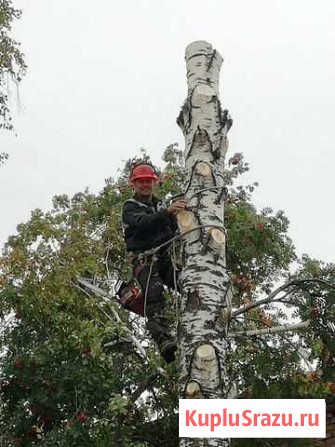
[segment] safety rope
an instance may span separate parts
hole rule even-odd
[[[148,291],[151,277],[152,273],[153,265],[156,260],[156,256],[152,256],[149,272],[149,273],[146,286],[144,298],[144,317],[146,324],[148,320],[147,317],[146,308]]]
[[[150,281],[152,273],[153,265],[157,258],[155,255],[160,249],[169,244],[172,244],[173,249],[175,250],[175,245],[174,245],[176,241],[186,234],[187,234],[193,231],[208,227],[213,228],[218,228],[222,230],[222,226],[215,225],[209,224],[205,224],[198,226],[177,235],[165,242],[154,248],[150,250],[145,251],[141,254],[146,258],[152,256],[145,292],[144,299],[144,318],[147,323],[146,305],[149,286]],[[177,290],[176,265],[174,263],[173,267],[174,271],[173,276],[174,274],[174,288],[177,293]],[[176,311],[178,317],[178,302],[176,299]],[[175,252],[174,250],[174,256]]]
[[[172,260],[173,272],[174,287],[175,295],[174,297],[175,301],[175,305],[176,321],[178,321],[179,312],[178,303],[176,296],[178,292],[177,287],[177,273],[176,275],[177,268],[176,253],[175,240],[172,244],[172,253],[171,260]]]
[[[194,192],[188,199],[188,201],[189,201],[196,196],[201,193],[206,191],[213,190],[225,190],[227,193],[227,187],[225,186],[214,186],[210,187],[204,188]],[[184,197],[186,193],[185,192],[172,196],[169,200],[169,202],[173,201],[178,198]]]
[[[177,235],[167,241],[152,249],[143,252],[144,255],[151,255],[157,253],[160,249],[169,244],[181,238],[185,235],[191,233],[191,232],[199,230],[203,228],[217,228],[223,230],[225,233],[226,231],[222,226],[210,224],[203,224],[201,225],[193,228]]]

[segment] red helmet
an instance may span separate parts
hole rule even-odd
[[[141,179],[146,178],[153,179],[156,184],[158,181],[158,177],[154,170],[150,165],[146,164],[141,164],[136,166],[133,170],[131,174],[130,183],[132,183],[137,179]]]

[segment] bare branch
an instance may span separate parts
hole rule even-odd
[[[262,329],[251,330],[235,332],[230,334],[229,335],[233,337],[242,336],[266,335],[273,333],[277,333],[289,331],[294,331],[306,328],[309,326],[310,322],[308,319],[307,321],[300,323],[299,323],[292,325],[284,325],[270,328]]]
[[[311,278],[312,279],[296,279],[288,282],[276,289],[266,298],[262,299],[255,303],[250,304],[233,312],[231,315],[231,318],[234,318],[255,308],[264,305],[268,304],[271,302],[281,302],[281,300],[286,298],[290,294],[298,287],[306,283],[315,283],[320,284],[335,290],[335,286],[328,282],[323,280]],[[284,296],[280,298],[276,298],[278,294],[286,290],[292,286],[292,290],[289,290]]]
[[[143,358],[143,359],[148,360],[148,358],[145,350],[139,342],[133,335],[131,331],[123,322],[118,313],[112,306],[108,306],[113,313],[115,320],[119,323],[123,324],[125,330],[128,334],[133,344],[138,350]],[[82,279],[78,279],[78,282],[86,287],[94,293],[99,296],[105,299],[111,298],[111,295],[106,292],[98,287],[93,285],[86,281]],[[97,306],[104,314],[108,319],[114,322],[111,316],[107,314],[101,306],[98,303]],[[85,291],[80,287],[74,283],[72,285],[80,289],[83,293],[87,294],[89,293]]]
[[[161,368],[157,368],[156,372],[149,375],[143,380],[134,392],[130,396],[126,407],[124,413],[120,414],[118,420],[118,424],[115,435],[114,442],[116,441],[116,445],[119,445],[120,430],[137,400],[138,400],[145,391],[149,389],[153,392],[155,400],[157,399],[153,388],[153,384],[156,379],[165,371]]]
[[[304,351],[303,348],[299,347],[298,346],[297,351],[298,353],[302,359],[305,363],[309,371],[312,371],[313,369],[313,368],[312,364],[311,364],[306,356]],[[289,343],[292,346],[294,346],[290,339],[285,336],[284,337],[284,338],[288,344]]]
[[[82,278],[79,278],[78,281],[79,283],[97,295],[104,298],[109,300],[111,298],[117,301],[117,300],[113,295],[94,285]]]

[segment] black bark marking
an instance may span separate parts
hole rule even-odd
[[[220,147],[218,147],[213,151],[212,152],[213,156],[215,161],[216,161],[220,158],[221,152]]]
[[[232,287],[232,283],[230,280],[229,282],[225,284],[226,288],[226,289],[223,299],[223,303],[226,308],[227,305],[227,296],[229,292]]]
[[[187,126],[187,130],[189,130],[191,126],[192,122],[192,101],[195,88],[193,88],[188,98],[187,103],[188,119]]]
[[[196,264],[190,264],[189,266],[188,264],[188,269],[194,269],[196,273],[207,272],[208,272],[208,267],[206,266],[199,266]],[[220,278],[222,278],[222,274],[221,270],[211,270],[211,274]],[[217,265],[216,263],[215,265]]]
[[[223,250],[221,250],[215,253],[214,254],[214,261],[216,264],[222,255],[223,253]]]
[[[204,325],[205,330],[206,329],[213,330],[215,329],[215,325],[216,319],[211,320],[207,321],[206,322]]]
[[[216,286],[218,285],[202,282],[198,284],[202,286],[207,286],[215,290],[220,293],[221,291],[222,293],[222,287]],[[189,283],[190,286],[194,285],[194,283]],[[188,284],[187,282],[186,284]]]
[[[186,264],[186,254],[185,245],[184,243],[181,249],[182,250],[181,253],[181,257],[182,267],[184,268]]]
[[[223,321],[221,317],[223,310],[224,312],[225,307],[223,305],[221,308],[220,306],[217,313],[216,311],[216,314],[212,322],[212,327],[210,327],[214,330],[218,327],[220,328],[222,325]],[[219,330],[216,331],[219,332]]]
[[[201,220],[197,207],[194,207],[193,211],[192,209],[195,218],[197,222],[197,226],[200,226],[201,224]]]
[[[208,72],[212,66],[214,60],[216,56],[216,50],[215,48],[211,56],[207,69]]]
[[[205,235],[205,237],[203,241],[203,244],[200,251],[201,254],[204,255],[207,253],[209,241],[210,241],[211,236],[208,230],[206,237]]]
[[[203,208],[202,201],[201,193],[200,193],[198,194],[197,195],[197,210],[201,210]],[[200,217],[198,212],[198,219],[200,222]]]
[[[221,391],[222,396],[220,397],[222,398],[224,394],[224,384],[222,378],[222,369],[220,359],[221,358],[220,353],[216,348],[217,347],[213,346],[215,351],[216,358],[218,367],[219,387],[219,388]],[[226,348],[228,347],[226,346],[225,346]]]
[[[186,311],[191,312],[196,312],[200,309],[201,305],[201,300],[200,298],[198,289],[197,288],[191,291],[189,290],[187,295],[189,296],[187,298]]]
[[[223,225],[221,218],[218,217],[218,216],[212,215],[214,216],[208,216],[208,220],[214,223],[212,224],[215,225],[215,223],[218,223],[218,225],[222,225],[222,230],[224,230]]]
[[[219,267],[224,270],[226,270],[226,267],[224,265],[220,264],[218,264],[218,263],[211,260],[208,260],[206,263],[208,266]]]
[[[179,126],[182,130],[184,134],[185,135],[190,128],[192,121],[192,115],[191,110],[192,106],[191,103],[192,99],[193,91],[192,91],[189,98],[188,98],[184,104],[176,121]]]
[[[227,200],[226,199],[228,193],[228,191],[227,187],[223,187],[214,202],[217,205],[221,203],[221,201]]]
[[[193,147],[196,145],[202,148],[203,152],[211,153],[211,143],[208,137],[208,133],[204,130],[201,129],[199,125],[197,128],[194,133],[190,147],[186,156],[187,160],[193,151]],[[203,160],[207,163],[208,163],[208,160]],[[206,135],[207,133],[207,137],[206,139]],[[197,162],[198,164],[198,159]]]
[[[212,168],[211,172],[212,180],[213,180],[213,184],[216,188],[217,185],[217,182],[216,177],[214,173],[214,169]]]
[[[198,127],[194,132],[192,139],[192,141],[189,148],[187,153],[185,157],[185,162],[187,162],[187,160],[190,156],[193,150],[193,147],[195,143],[197,134],[198,133],[199,125]]]
[[[233,120],[229,115],[229,111],[226,109],[222,111],[220,115],[221,115],[221,128],[222,130],[225,126],[227,129],[226,133],[229,131],[232,126],[233,122]]]
[[[201,57],[199,56],[207,57],[207,54],[205,53],[196,53],[191,56],[187,57],[187,61],[188,61],[196,57]]]
[[[178,126],[184,131],[185,129],[185,125],[184,114],[183,110],[181,110],[178,117],[177,117],[176,121]]]
[[[211,78],[207,77],[209,78],[206,78],[206,81],[208,85],[212,87],[212,86],[214,83],[214,82]]]
[[[206,129],[202,130],[200,128],[198,124],[198,130],[203,133],[205,134],[209,143],[209,151],[212,155],[213,159],[212,163],[215,164],[220,157],[220,147],[216,148],[218,149],[213,150],[213,144],[210,137],[208,132]],[[192,144],[193,146],[193,143]]]
[[[196,240],[191,242],[189,242],[188,247],[192,247],[194,245],[199,243],[199,239]]]
[[[187,344],[189,344],[190,340],[190,336],[185,325],[184,326],[180,324],[179,328],[180,332],[180,333],[184,339]]]

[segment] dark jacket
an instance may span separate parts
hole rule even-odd
[[[122,218],[125,235],[125,239],[127,252],[142,252],[156,247],[172,238],[175,234],[177,227],[175,218],[168,214],[166,208],[157,197],[152,196],[152,203],[148,204],[140,201],[135,197],[126,201],[123,206]]]

